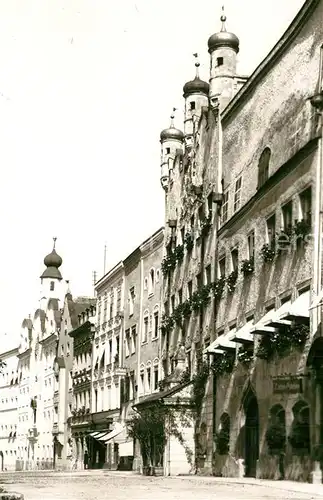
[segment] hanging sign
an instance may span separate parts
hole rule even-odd
[[[303,380],[301,376],[293,375],[285,375],[283,376],[279,376],[273,377],[273,393],[277,394],[281,394],[285,393],[290,394],[298,394],[303,392]]]

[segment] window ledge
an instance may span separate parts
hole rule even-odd
[[[148,340],[144,340],[146,341],[142,341],[141,344],[141,345],[145,345],[148,344]]]
[[[152,342],[153,342],[159,339],[159,336],[154,337],[152,338]]]

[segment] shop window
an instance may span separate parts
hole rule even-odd
[[[258,168],[258,189],[260,188],[265,184],[269,177],[269,164],[271,155],[271,151],[269,147],[265,148],[261,155],[259,159]]]

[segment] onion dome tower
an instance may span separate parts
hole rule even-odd
[[[221,111],[230,102],[235,92],[234,88],[237,66],[237,55],[239,51],[239,38],[234,34],[226,31],[226,17],[224,13],[224,7],[222,7],[222,14],[220,19],[222,23],[221,31],[214,34],[208,39],[208,50],[210,54],[210,96],[211,104],[215,104],[216,100],[220,100],[219,101]]]
[[[194,133],[194,123],[200,118],[203,107],[207,107],[209,103],[209,84],[199,78],[199,68],[200,64],[198,61],[198,53],[193,54],[196,59],[195,65],[196,69],[196,75],[194,79],[186,83],[183,88],[183,96],[185,100],[184,127],[184,131],[186,143],[189,147],[191,144],[191,140]]]
[[[62,259],[57,253],[55,247],[57,238],[53,238],[54,242],[53,249],[51,253],[47,255],[44,259],[44,263],[46,268],[40,277],[41,279],[41,307],[45,308],[47,301],[52,298],[56,298],[61,300],[62,290],[62,277],[61,273],[59,269],[62,264]]]
[[[160,135],[161,151],[161,184],[164,190],[167,190],[168,186],[169,174],[169,158],[175,158],[177,149],[183,150],[184,133],[180,129],[175,128],[174,121],[176,108],[173,108],[173,113],[171,117],[171,122],[169,128],[163,130]]]

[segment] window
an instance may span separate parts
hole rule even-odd
[[[127,329],[125,333],[125,355],[127,358],[130,354],[131,349],[130,347],[130,343],[131,339],[130,338],[130,329]]]
[[[226,258],[224,255],[219,261],[219,274],[220,278],[221,278],[225,277],[226,271]]]
[[[116,339],[116,354],[117,358],[119,358],[120,350],[120,345],[119,336],[117,336]]]
[[[182,304],[183,300],[183,296],[182,287],[178,292],[178,303],[181,304]]]
[[[274,213],[272,216],[268,218],[266,222],[267,230],[267,243],[271,246],[273,246],[275,242],[276,221],[276,217]]]
[[[211,265],[208,265],[206,268],[205,273],[206,271],[206,284],[209,285],[211,284]]]
[[[158,337],[159,327],[159,313],[157,309],[154,313],[154,338],[156,338]]]
[[[312,198],[312,193],[311,186],[301,193],[299,197],[300,201],[300,220],[304,220],[305,221],[309,224],[311,224]]]
[[[208,216],[212,216],[213,208],[213,193],[210,193],[208,196],[207,200],[208,212]]]
[[[51,281],[50,284],[50,291],[54,291],[55,287],[55,285],[54,281]]]
[[[140,392],[143,393],[144,393],[144,368],[141,368],[140,375]]]
[[[229,196],[229,190],[227,190],[227,191],[223,193],[223,200],[221,210],[221,224],[224,224],[228,219],[228,214]]]
[[[148,290],[148,278],[145,278],[144,281],[144,290]]]
[[[224,63],[224,58],[222,57],[218,57],[217,60],[217,66],[222,66]]]
[[[132,341],[131,346],[131,352],[133,355],[136,351],[136,326],[133,326],[131,330],[131,339]]]
[[[190,110],[192,111],[196,109],[196,105],[195,101],[191,101],[190,104]]]
[[[249,259],[253,259],[254,257],[255,238],[255,233],[253,230],[248,236],[248,253]]]
[[[262,153],[259,159],[258,168],[258,189],[268,180],[269,174],[269,164],[271,155],[271,151],[270,148],[265,148],[265,149]]]
[[[159,268],[156,272],[156,282],[157,284],[160,280],[160,272]]]
[[[234,211],[235,213],[238,209],[239,210],[241,202],[241,191],[242,181],[242,177],[239,177],[236,181],[235,185],[234,204]]]
[[[151,369],[149,366],[147,369],[147,388],[150,393],[151,387]]]
[[[192,281],[192,280],[188,282],[188,298],[191,299],[192,295],[193,286]]]
[[[285,232],[289,230],[292,226],[292,201],[290,201],[282,207],[282,228]]]
[[[149,289],[148,291],[149,295],[154,293],[155,279],[155,273],[154,269],[152,269],[150,270],[149,279]]]
[[[170,147],[167,147],[166,150],[166,154],[170,154]]]
[[[202,278],[202,274],[200,273],[198,273],[196,277],[196,282],[198,291],[200,288],[201,290],[202,284],[203,286]]]
[[[194,215],[192,215],[190,221],[190,225],[192,233],[193,232],[195,227],[195,219]]]
[[[154,389],[155,391],[158,390],[159,386],[159,373],[158,366],[155,366],[154,369]]]
[[[180,232],[181,234],[181,243],[183,246],[185,239],[185,227],[181,228]]]
[[[172,295],[171,300],[171,309],[172,313],[174,312],[175,308],[175,295]]]
[[[109,363],[112,363],[112,339],[110,339],[109,342]]]
[[[113,290],[111,290],[110,297],[110,315],[109,317],[110,319],[113,318],[113,313],[114,303],[112,302],[114,302],[113,298],[114,300],[113,294]]]
[[[239,258],[238,249],[236,248],[231,251],[231,263],[232,271],[234,271],[238,270],[238,264]]]
[[[117,290],[117,314],[120,310],[121,308],[121,287],[119,286]]]
[[[131,287],[129,291],[129,316],[133,315],[134,311],[135,292],[135,288],[133,287]]]
[[[142,342],[144,343],[148,341],[148,334],[149,318],[147,315],[144,319],[144,324],[143,331]]]

